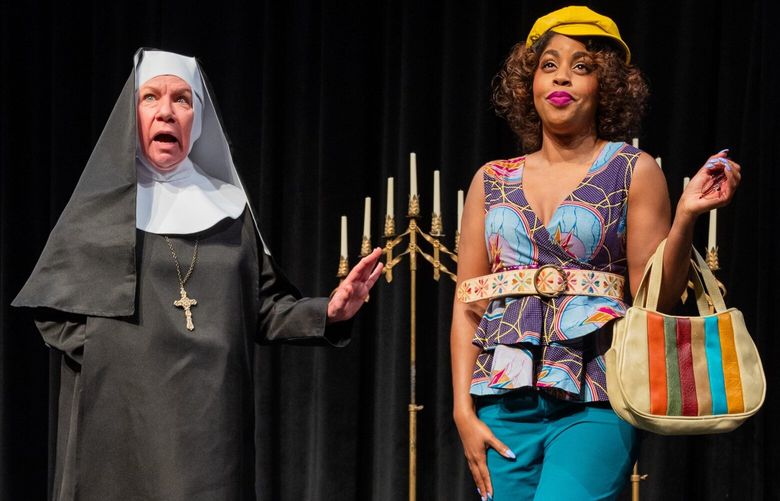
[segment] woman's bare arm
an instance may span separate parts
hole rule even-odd
[[[453,414],[463,445],[469,468],[482,497],[492,496],[493,491],[486,462],[486,449],[492,447],[505,457],[514,458],[512,451],[497,439],[486,425],[477,418],[470,390],[473,369],[480,350],[472,341],[482,315],[487,305],[486,301],[475,303],[462,303],[456,298],[453,305],[451,333],[451,352],[454,408]],[[485,227],[484,192],[481,169],[473,179],[465,202],[461,225],[461,234],[459,247],[457,280],[459,285],[464,280],[491,273],[484,237]]]
[[[717,207],[722,207],[730,202],[741,178],[739,165],[726,158],[726,152],[720,152],[709,159],[690,181],[677,205],[674,220],[670,225],[671,210],[666,181],[658,164],[647,153],[642,153],[636,165],[631,186],[629,190],[627,222],[627,252],[629,280],[632,296],[636,293],[647,262],[652,256],[661,240],[667,238],[664,256],[664,270],[658,308],[662,311],[670,311],[678,301],[687,283],[694,224],[699,215]],[[701,195],[721,171],[727,177],[720,185],[720,190],[712,190],[708,195]]]

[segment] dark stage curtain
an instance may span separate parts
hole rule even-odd
[[[485,161],[517,155],[516,140],[489,107],[490,82],[512,45],[524,38],[535,18],[565,4],[558,1],[467,1],[317,2],[306,0],[246,3],[223,1],[202,9],[189,3],[143,0],[136,2],[3,2],[0,12],[0,66],[3,72],[0,106],[0,365],[0,498],[38,500],[46,497],[49,388],[49,356],[27,313],[8,306],[25,281],[82,170],[131,67],[132,54],[141,45],[199,56],[213,85],[239,166],[257,205],[262,231],[273,253],[306,295],[327,295],[336,284],[340,214],[350,215],[350,253],[358,254],[364,196],[373,197],[373,234],[380,235],[385,205],[385,178],[395,175],[398,224],[402,224],[408,189],[408,153],[417,152],[424,227],[431,209],[432,170],[441,168],[446,243],[451,245],[455,226],[455,190],[466,188],[474,172]],[[718,436],[680,438],[646,437],[642,446],[643,500],[780,499],[780,434],[777,427],[780,346],[771,328],[778,264],[776,170],[778,66],[777,11],[774,1],[652,2],[630,1],[585,3],[615,19],[652,88],[652,101],[640,140],[640,147],[661,158],[673,201],[681,194],[683,176],[692,174],[710,154],[727,147],[744,168],[744,180],[733,205],[719,212],[720,279],[728,286],[728,303],[741,308],[764,359],[769,389],[764,410],[735,432]],[[407,490],[407,442],[409,281],[407,264],[398,267],[392,284],[381,282],[357,320],[353,342],[345,349],[282,346],[257,349],[257,491],[259,500],[405,499]],[[418,400],[426,407],[419,415],[419,500],[477,500],[452,419],[448,334],[453,288],[451,281],[432,282],[430,266],[423,262],[418,273]],[[696,242],[701,249],[706,241],[706,216],[697,227]]]

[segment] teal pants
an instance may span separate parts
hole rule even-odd
[[[635,457],[637,438],[636,430],[618,417],[607,403],[582,404],[562,401],[535,390],[518,390],[501,396],[477,398],[478,417],[489,426],[493,433],[517,455],[515,460],[506,459],[491,448],[487,454],[487,463],[493,487],[493,500],[498,501],[549,501],[608,500],[615,499],[627,484]]]

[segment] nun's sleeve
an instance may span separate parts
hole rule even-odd
[[[260,274],[260,301],[258,321],[258,341],[283,342],[293,342],[297,344],[323,344],[341,347],[349,343],[351,334],[352,320],[327,325],[327,307],[329,299],[325,297],[303,298],[298,290],[291,284],[282,271],[274,262],[273,258],[260,250],[261,269]]]
[[[86,329],[86,316],[68,313],[45,308],[37,308],[34,312],[34,321],[47,346],[62,352],[67,356],[78,363],[82,363]]]

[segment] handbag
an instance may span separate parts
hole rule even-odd
[[[613,323],[613,338],[611,346],[605,355],[608,398],[615,412],[623,419],[638,428],[665,435],[722,433],[733,430],[758,411],[765,400],[766,382],[759,354],[747,329],[741,312],[734,308],[727,308],[715,278],[699,253],[693,248],[690,271],[699,313],[697,317],[674,316],[657,312],[657,306],[663,267],[664,240],[659,246],[646,268],[632,307],[627,310],[626,315]],[[710,313],[710,303],[715,313]]]

